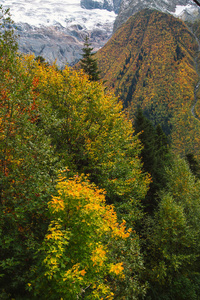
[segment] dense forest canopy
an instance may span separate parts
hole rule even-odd
[[[199,270],[200,238],[200,201],[199,162],[193,153],[188,154],[187,159],[178,156],[172,152],[167,138],[160,125],[156,127],[145,117],[142,110],[138,110],[134,125],[128,113],[124,111],[122,102],[100,82],[91,81],[88,75],[68,67],[60,71],[56,65],[50,65],[30,55],[23,55],[18,52],[9,12],[0,7],[0,139],[0,298],[20,300],[25,299],[73,299],[117,299],[121,300],[138,299],[198,299],[200,295],[200,274]]]

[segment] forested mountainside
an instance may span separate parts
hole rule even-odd
[[[199,155],[200,143],[200,123],[197,117],[199,114],[199,102],[195,107],[195,117],[191,110],[195,101],[195,88],[198,83],[199,77],[197,70],[199,45],[197,39],[184,22],[170,15],[154,10],[145,9],[131,17],[113,36],[105,46],[96,54],[103,79],[106,81],[106,85],[114,89],[116,95],[119,95],[123,102],[124,108],[128,108],[134,118],[136,112],[138,107],[142,108],[146,116],[152,121],[154,125],[160,124],[167,135],[169,135],[172,142],[172,146],[177,153],[182,154],[189,152],[194,152]],[[199,29],[197,23],[193,33]]]
[[[199,49],[200,50],[200,20],[197,20],[197,21],[193,23],[189,23],[188,25],[190,30],[191,30],[194,35],[199,47]],[[195,103],[194,112],[198,118],[199,120],[200,118],[200,101],[197,100],[200,99],[200,92],[199,85],[197,85],[197,87],[195,91],[197,99],[196,99]],[[199,51],[198,52],[195,58],[195,62],[197,74],[200,75],[200,51]]]
[[[185,157],[180,157],[172,152],[166,136],[159,125],[155,128],[144,115],[141,108],[137,110],[134,126],[120,100],[100,82],[82,71],[67,67],[61,71],[56,64],[51,65],[41,58],[20,54],[8,10],[4,10],[0,4],[0,259],[0,299],[7,300],[75,300],[79,299],[90,300],[199,300],[200,293],[200,165],[194,154],[190,153]],[[190,84],[187,92],[197,79],[192,58],[195,52],[194,39],[185,26],[180,28],[184,28],[183,43],[171,44],[174,49],[176,68],[182,67],[181,78],[183,85]],[[138,75],[145,59],[144,51],[140,49],[137,58]],[[90,52],[88,64],[96,67],[96,61]],[[149,15],[149,23],[153,15],[156,21],[156,12]],[[132,62],[127,53],[127,65]],[[135,110],[131,105],[130,112]],[[185,72],[190,73],[183,78]],[[147,76],[151,84],[151,76]],[[166,51],[166,57],[171,56]]]

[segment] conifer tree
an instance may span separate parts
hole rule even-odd
[[[141,109],[138,109],[135,120],[135,132],[139,134],[139,138],[142,142],[143,148],[141,152],[141,157],[143,164],[143,170],[151,174],[152,180],[149,190],[145,199],[145,206],[148,212],[152,212],[157,205],[157,201],[156,199],[158,191],[164,187],[166,183],[165,172],[165,166],[169,160],[170,157],[169,152],[169,147],[166,135],[164,133],[160,125],[158,125],[155,130],[153,125],[144,115]]]
[[[0,5],[0,75],[3,69],[7,69],[10,67],[14,57],[15,56],[18,49],[17,38],[17,37],[14,32],[13,26],[13,22],[11,19],[10,13],[9,9],[4,9],[2,5]],[[1,80],[2,82],[2,77]]]
[[[89,39],[86,35],[84,46],[83,50],[82,48],[83,55],[82,53],[82,58],[80,63],[81,67],[85,72],[85,73],[89,75],[89,79],[93,81],[97,81],[101,78],[99,77],[100,71],[98,71],[97,60],[93,58],[94,53],[92,53],[93,49],[91,46],[90,42],[89,44]]]
[[[149,289],[145,299],[154,299],[158,300],[169,299],[199,299],[200,292],[199,287],[200,278],[199,267],[199,240],[200,232],[199,228],[200,206],[200,196],[199,182],[191,172],[188,165],[184,159],[174,156],[170,165],[166,168],[166,172],[168,180],[165,188],[159,196],[159,202],[152,219],[148,219],[147,224],[148,228],[146,238],[145,256],[146,276],[149,282]]]
[[[196,178],[200,179],[200,165],[198,161],[195,157],[193,153],[188,153],[186,156],[186,160],[188,163],[190,169],[194,176],[195,174]]]

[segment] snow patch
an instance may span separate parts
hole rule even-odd
[[[176,16],[180,16],[185,10],[190,10],[193,6],[189,4],[185,6],[183,5],[177,5],[175,10],[175,14]]]

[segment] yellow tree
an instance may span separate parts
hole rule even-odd
[[[34,294],[45,299],[78,299],[84,297],[84,299],[113,299],[114,293],[110,286],[110,281],[114,281],[116,276],[123,281],[124,279],[124,267],[123,262],[119,257],[117,262],[112,256],[112,243],[118,240],[125,240],[131,237],[131,229],[126,230],[126,222],[118,223],[116,213],[112,205],[106,205],[105,198],[105,191],[98,189],[95,185],[90,183],[85,177],[77,175],[67,180],[63,175],[59,179],[57,185],[57,196],[53,196],[48,204],[51,220],[48,231],[38,254],[39,259],[39,263],[34,275],[34,280],[28,284],[30,290],[33,289]]]
[[[121,249],[123,248],[123,254],[122,259],[126,267],[124,273],[126,277],[126,284],[117,281],[113,282],[116,294],[120,297],[131,298],[134,293],[135,297],[144,291],[144,286],[138,275],[142,267],[142,262],[138,234],[134,231],[136,223],[142,218],[141,200],[146,194],[148,188],[149,180],[148,176],[141,172],[142,165],[139,156],[141,146],[139,142],[138,137],[134,135],[132,124],[127,115],[122,110],[122,105],[116,97],[111,93],[106,93],[104,88],[101,83],[91,82],[85,74],[78,72],[67,67],[62,71],[58,71],[56,66],[52,66],[44,67],[40,65],[33,70],[39,80],[38,90],[43,101],[50,103],[50,109],[51,113],[54,117],[54,121],[49,128],[49,132],[51,136],[52,144],[55,148],[55,154],[59,159],[63,166],[67,166],[71,175],[76,173],[81,174],[87,174],[90,181],[95,183],[100,188],[106,189],[106,202],[110,204],[114,204],[120,220],[125,219],[129,227],[133,228],[133,233],[131,238],[126,241],[121,241],[113,244],[113,256],[116,259],[122,255]]]
[[[107,195],[106,197],[109,203],[128,203],[132,197],[136,202],[145,196],[149,182],[148,177],[141,172],[141,160],[138,158],[141,148],[138,137],[133,135],[133,128],[131,122],[122,110],[122,103],[111,93],[106,93],[101,83],[94,82],[90,82],[88,76],[67,67],[61,72],[52,66],[46,68],[39,66],[34,72],[38,75],[39,81],[38,89],[40,92],[40,97],[43,97],[44,101],[49,101],[51,105],[51,110],[55,117],[55,121],[50,128],[52,143],[56,148],[56,153],[66,166],[71,170],[77,171],[81,173],[89,174],[90,180],[94,182],[101,188],[105,188]]]

